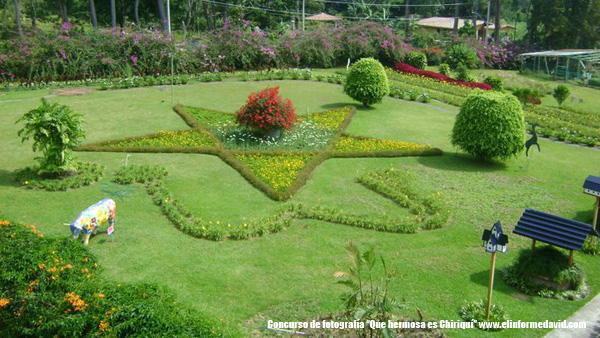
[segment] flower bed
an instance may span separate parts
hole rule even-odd
[[[445,75],[438,73],[419,69],[411,66],[405,63],[397,62],[394,69],[399,72],[421,76],[448,83],[470,88],[476,88],[484,90],[492,90],[492,88],[489,84],[474,82],[466,82],[453,79]]]
[[[435,148],[428,146],[407,142],[391,140],[385,140],[367,137],[353,136],[347,134],[343,134],[335,145],[334,150],[337,152],[374,152],[388,150],[432,150]]]
[[[298,172],[304,167],[311,157],[310,155],[301,155],[289,153],[285,153],[274,155],[268,155],[257,153],[251,154],[239,154],[235,157],[251,169],[257,177],[278,191],[284,191],[289,188],[298,176]]]
[[[525,108],[525,114],[526,122],[530,124],[535,124],[539,127],[536,128],[537,133],[546,137],[555,137],[562,141],[569,141],[594,146],[600,143],[600,117],[596,114],[579,111],[539,106],[534,106]]]
[[[37,169],[29,167],[26,168],[17,172],[15,177],[18,182],[25,187],[31,189],[42,189],[50,191],[65,191],[69,189],[75,189],[84,186],[88,186],[100,179],[104,173],[105,167],[94,163],[80,162],[76,162],[75,165],[76,172],[71,175],[68,175],[56,178],[48,178],[40,177],[37,173]]]
[[[214,147],[215,144],[208,133],[196,130],[188,130],[184,131],[164,131],[147,136],[122,140],[108,145],[110,147]]]

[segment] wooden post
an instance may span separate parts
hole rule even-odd
[[[600,232],[600,225],[599,220],[600,214],[599,216],[600,202],[600,197],[596,197],[595,210],[594,208],[593,222],[592,224],[596,230],[596,231]]]
[[[573,259],[573,250],[570,250],[569,259],[569,267],[572,267]]]
[[[491,305],[492,295],[494,276],[495,266],[496,252],[492,252],[491,259],[491,265],[489,282],[488,289],[488,296],[486,310],[486,320],[490,320],[490,315]]]
[[[533,239],[532,241],[531,250],[534,251],[536,246],[536,239]]]

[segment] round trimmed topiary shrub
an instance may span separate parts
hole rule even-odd
[[[522,151],[524,146],[525,129],[524,114],[520,103],[513,95],[495,91],[482,91],[469,96],[458,114],[452,131],[451,140],[453,145],[478,158],[484,160],[500,159],[504,160]]]
[[[269,88],[250,94],[246,104],[238,110],[236,117],[238,124],[244,126],[249,127],[257,131],[264,132],[271,132],[275,130],[288,130],[292,128],[297,118],[295,114],[295,110],[289,98],[284,100],[278,92],[279,87],[273,88]]]
[[[380,62],[372,58],[363,58],[358,61],[351,67],[346,79],[346,83],[344,87],[344,92],[352,98],[360,102],[366,107],[382,101],[383,97],[389,94],[389,85],[387,75],[384,68]]]

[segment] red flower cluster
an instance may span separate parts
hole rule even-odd
[[[478,88],[484,90],[490,90],[493,88],[489,85],[484,83],[472,82],[468,82],[456,80],[442,74],[430,71],[422,70],[411,66],[405,63],[399,62],[395,65],[395,71],[406,73],[418,75],[427,77],[441,81],[466,87],[473,88]]]
[[[238,123],[258,130],[269,131],[280,128],[286,130],[291,129],[296,120],[295,110],[289,98],[284,100],[278,92],[279,86],[273,88],[269,88],[250,94],[247,102],[237,113],[236,119]]]

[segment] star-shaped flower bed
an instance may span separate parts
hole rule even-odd
[[[178,105],[173,108],[192,129],[182,131],[165,131],[144,136],[121,139],[86,145],[79,148],[80,151],[140,152],[149,153],[196,153],[216,155],[235,169],[253,185],[274,200],[287,200],[305,184],[316,167],[328,158],[426,156],[441,155],[443,151],[429,146],[406,142],[379,139],[348,134],[344,132],[356,112],[355,108],[349,107],[334,109],[302,116],[291,131],[286,131],[280,139],[274,140],[263,136],[236,125],[234,114]]]

